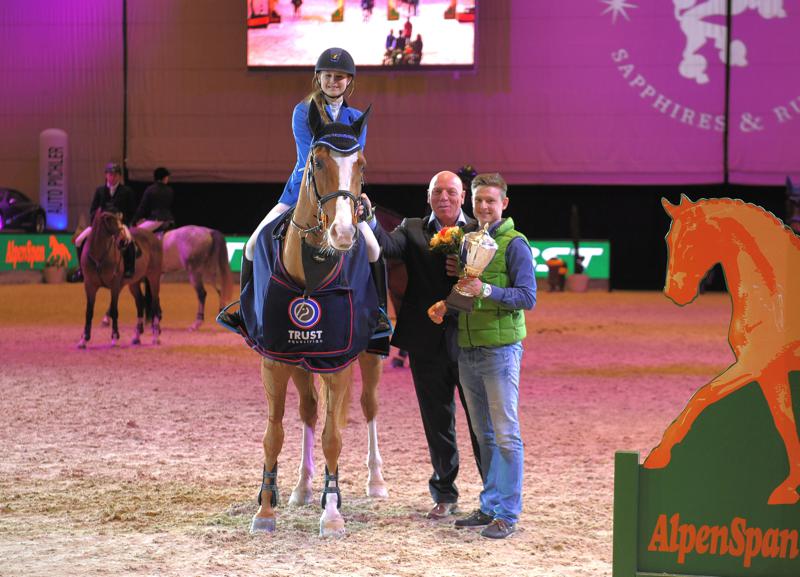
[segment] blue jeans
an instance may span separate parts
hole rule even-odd
[[[461,348],[459,358],[459,376],[465,395],[472,424],[480,446],[484,488],[480,496],[480,507],[482,512],[511,523],[517,523],[522,507],[523,459],[524,454],[518,417],[520,363],[523,349],[521,343],[495,347]]]

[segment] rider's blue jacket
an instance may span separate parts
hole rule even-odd
[[[296,145],[297,155],[296,165],[285,186],[279,202],[292,206],[296,204],[302,180],[303,173],[313,138],[308,121],[308,109],[310,104],[308,100],[304,100],[294,107],[292,119],[292,129]],[[362,112],[355,108],[349,107],[345,101],[340,108],[338,117],[332,120],[346,124],[351,124],[361,116]],[[365,125],[359,137],[359,142],[363,151],[365,146],[367,129]],[[326,111],[331,118],[333,116],[330,106],[326,106]]]

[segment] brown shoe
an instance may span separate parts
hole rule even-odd
[[[516,531],[516,525],[502,519],[495,518],[486,528],[481,531],[481,536],[493,539],[504,539]]]
[[[453,502],[448,503],[438,503],[427,513],[426,518],[434,520],[441,520],[451,516],[458,512],[458,508],[457,503]]]

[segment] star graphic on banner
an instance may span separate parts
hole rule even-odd
[[[631,21],[625,10],[639,7],[624,0],[599,0],[603,3],[607,5],[607,7],[603,12],[603,14],[612,13],[612,24],[616,23],[617,16],[621,14],[626,20]]]

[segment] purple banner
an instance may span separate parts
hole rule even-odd
[[[581,2],[515,3],[515,32],[522,41],[512,57],[517,66],[530,69],[532,110],[545,112],[538,121],[536,139],[546,143],[547,168],[542,171],[542,180],[552,182],[599,182],[641,184],[714,183],[724,179],[727,20],[725,0],[585,0]],[[781,185],[787,174],[800,174],[800,48],[796,48],[800,30],[800,3],[796,0],[736,0],[732,2],[729,146],[730,180],[741,183]]]

